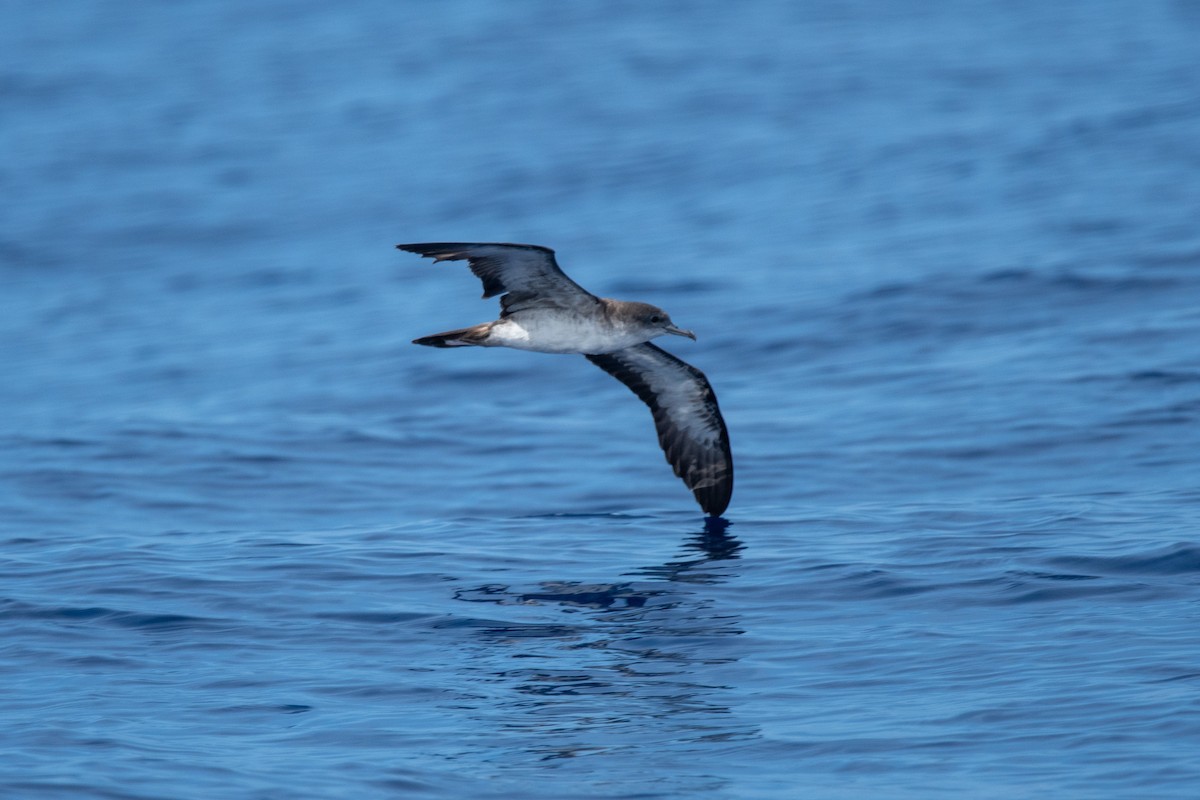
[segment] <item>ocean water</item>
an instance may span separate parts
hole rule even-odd
[[[1200,785],[1200,8],[1189,0],[680,3],[112,2],[8,0],[0,14],[0,796],[15,798],[378,798],[1195,798]],[[658,303],[700,340],[661,343],[709,374],[730,427],[739,480],[725,519],[707,522],[661,457],[646,408],[582,357],[412,347],[411,338],[496,317],[462,264],[435,264],[392,249],[397,241],[530,241],[554,247],[567,273],[597,294]]]

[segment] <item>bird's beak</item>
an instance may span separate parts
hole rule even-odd
[[[668,326],[663,329],[668,333],[689,338],[694,341],[696,341],[697,336],[691,331],[682,329],[672,326]]]

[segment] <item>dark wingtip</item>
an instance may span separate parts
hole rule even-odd
[[[705,513],[711,518],[718,518],[724,513],[731,503],[733,491],[732,458],[727,455],[728,465],[728,471],[721,482],[716,485],[700,487],[693,491],[694,497]]]
[[[444,249],[445,245],[430,243],[404,243],[395,245],[396,249],[424,256],[428,256],[437,250]]]
[[[722,501],[701,503],[701,508],[709,518],[719,518],[727,509],[729,505],[729,498]]]
[[[467,245],[456,243],[446,243],[439,242],[435,243],[404,243],[396,245],[396,249],[417,254],[428,257],[433,257],[446,251],[460,250]]]

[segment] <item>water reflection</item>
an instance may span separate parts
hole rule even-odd
[[[672,594],[669,590],[636,585],[630,582],[591,583],[564,580],[541,582],[537,590],[522,591],[505,584],[488,584],[455,592],[455,599],[470,602],[492,603],[498,605],[524,605],[534,603],[555,603],[566,606],[602,610],[644,607],[651,598]],[[737,575],[719,562],[738,560],[745,545],[727,532],[730,523],[721,518],[708,518],[702,531],[693,534],[681,544],[685,554],[695,556],[638,568],[627,574],[669,582],[719,584]]]
[[[672,760],[692,758],[715,741],[735,741],[753,737],[757,730],[739,721],[730,710],[738,689],[729,682],[739,655],[736,643],[743,632],[738,615],[729,613],[729,604],[714,597],[714,589],[737,575],[732,569],[743,546],[723,525],[710,524],[683,540],[681,558],[637,569],[609,582],[556,579],[525,587],[492,583],[456,592],[456,600],[493,606],[488,619],[473,618],[467,642],[480,686],[488,687],[487,698],[470,709],[478,723],[509,736],[513,765],[531,757],[539,761],[606,754],[620,756],[623,770],[651,776]]]
[[[685,541],[683,547],[689,554],[699,552],[700,556],[687,559],[671,561],[661,565],[644,567],[633,573],[675,582],[709,583],[713,584],[725,582],[734,575],[725,564],[716,569],[703,569],[709,564],[716,566],[719,562],[738,559],[744,546],[741,542],[727,532],[730,523],[724,519],[710,517],[705,520],[704,530]]]

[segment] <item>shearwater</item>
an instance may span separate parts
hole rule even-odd
[[[728,508],[733,488],[733,464],[727,429],[711,386],[701,371],[649,342],[665,333],[695,339],[693,332],[676,327],[666,312],[650,304],[596,297],[562,273],[551,249],[537,245],[490,243],[420,243],[396,245],[400,249],[439,261],[464,260],[482,282],[484,299],[500,294],[501,314],[498,320],[414,339],[415,344],[443,348],[467,346],[504,347],[541,352],[580,354],[625,384],[651,409],[661,446],[669,463],[690,490],[705,513],[716,518]]]

